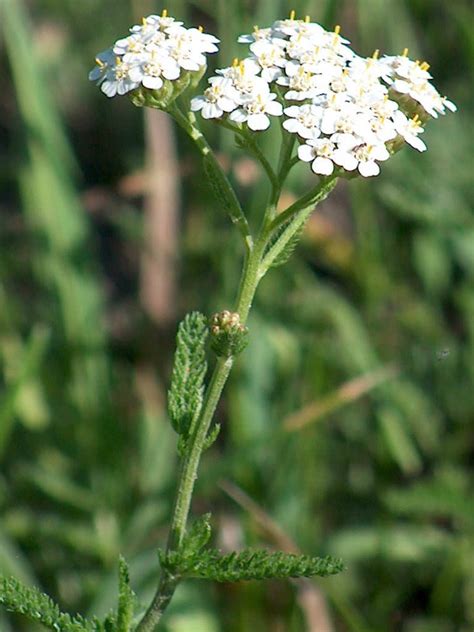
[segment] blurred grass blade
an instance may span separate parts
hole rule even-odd
[[[0,458],[1,458],[7,446],[12,429],[15,415],[15,408],[23,386],[32,378],[37,374],[49,340],[49,331],[38,325],[32,332],[21,354],[21,367],[19,372],[8,386],[6,391],[0,396]]]
[[[334,412],[340,408],[358,399],[369,392],[380,384],[394,378],[399,374],[399,370],[393,366],[388,366],[359,377],[353,379],[345,383],[334,392],[318,400],[307,405],[300,410],[288,416],[284,421],[282,425],[285,430],[290,431],[298,430],[319,420]]]
[[[422,463],[421,458],[416,446],[411,436],[407,430],[404,419],[396,408],[388,404],[381,406],[378,415],[382,436],[388,450],[403,472],[407,474],[413,474],[421,470]]]
[[[49,95],[48,86],[34,50],[34,38],[22,0],[1,0],[3,31],[19,108],[23,120],[28,162],[18,175],[27,222],[42,246],[39,256],[33,256],[32,264],[39,281],[49,289],[53,287],[58,299],[64,332],[73,355],[71,388],[75,402],[86,413],[96,413],[104,399],[103,390],[106,383],[106,366],[103,351],[105,339],[102,298],[89,253],[90,233],[87,219],[78,200],[72,177],[75,163],[63,129],[57,109]]]

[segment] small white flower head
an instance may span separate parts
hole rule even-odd
[[[261,68],[256,59],[250,57],[243,60],[234,59],[232,66],[215,71],[224,77],[231,79],[232,84],[243,98],[259,91],[264,91],[268,89],[268,84],[259,74]]]
[[[112,47],[106,50],[98,53],[95,60],[96,61],[96,65],[89,73],[88,77],[90,81],[95,81],[99,86],[105,78],[108,71],[114,67],[116,63],[116,56],[114,53]]]
[[[408,50],[406,48],[401,56],[385,56],[379,61],[387,68],[387,75],[383,77],[390,86],[391,93],[404,96],[408,107],[412,101],[415,106],[421,106],[420,114],[424,112],[433,118],[437,118],[439,114],[445,114],[447,109],[453,112],[457,110],[455,104],[440,95],[436,89],[430,82],[432,77],[428,70],[430,65],[426,62],[413,61],[407,57]]]
[[[144,33],[148,34],[148,30],[153,35],[158,31],[163,32],[174,26],[181,26],[183,23],[174,19],[174,18],[168,15],[165,9],[161,15],[154,14],[142,19],[142,24],[131,27],[130,31],[133,33]]]
[[[286,59],[284,50],[279,44],[262,40],[252,43],[249,48],[258,64],[261,68],[261,76],[266,82],[271,82],[281,76],[282,72],[281,68],[286,65]]]
[[[304,139],[314,139],[318,137],[321,132],[320,128],[323,112],[322,108],[311,104],[305,104],[300,106],[293,105],[284,109],[284,113],[288,118],[283,122],[283,126],[288,132],[297,134]]]
[[[132,76],[135,65],[132,63],[126,62],[117,56],[114,66],[108,67],[101,85],[101,91],[109,97],[117,95],[123,95],[133,90],[139,86],[139,81],[133,79]]]
[[[269,91],[268,86],[267,89],[246,97],[240,107],[232,112],[229,116],[229,120],[239,123],[246,123],[249,129],[256,131],[266,130],[270,125],[270,121],[269,116],[281,116],[283,109],[281,104],[275,100],[277,95]]]
[[[377,82],[381,78],[390,82],[391,74],[390,68],[378,58],[379,52],[377,49],[370,58],[364,58],[356,56],[348,62],[349,74],[359,76],[363,75],[366,82]]]
[[[324,87],[321,87],[321,79],[325,84],[324,77],[313,75],[312,73],[305,71],[303,67],[296,61],[291,61],[286,64],[285,69],[286,76],[282,76],[277,79],[277,84],[289,87],[285,94],[285,99],[290,100],[302,101],[317,96]]]
[[[425,151],[427,148],[425,143],[418,137],[424,130],[418,115],[415,115],[412,119],[408,119],[404,113],[400,111],[394,112],[393,121],[395,130],[409,145],[421,152]]]
[[[123,56],[127,54],[131,55],[136,54],[143,54],[147,49],[148,43],[139,33],[135,33],[127,37],[117,40],[114,45],[113,51],[116,56]],[[160,34],[164,41],[166,38],[165,34]]]
[[[202,32],[201,28],[187,28],[163,11],[162,15],[151,15],[143,19],[141,24],[132,26],[131,35],[117,40],[111,48],[98,55],[96,59],[97,66],[91,72],[88,78],[99,83],[103,92],[108,96],[122,95],[133,92],[132,99],[139,95],[141,104],[164,107],[173,100],[190,84],[198,80],[206,66],[206,54],[217,51],[217,38]],[[147,90],[153,91],[153,101]]]
[[[141,56],[139,62],[130,70],[130,77],[135,81],[142,84],[146,88],[153,90],[159,90],[163,85],[165,79],[172,81],[176,79],[180,76],[180,68],[175,59],[162,52],[153,51],[151,54]]]
[[[260,29],[258,26],[254,26],[254,31],[250,34],[243,34],[238,37],[238,43],[251,43],[259,41],[264,41],[271,42],[273,38],[274,31],[271,27],[267,28]]]
[[[316,23],[312,23],[309,16],[305,16],[305,20],[295,19],[296,15],[292,9],[289,19],[281,20],[274,22],[272,28],[275,32],[280,33],[285,36],[296,36],[301,35],[305,37],[315,39],[323,33],[325,32],[323,27]]]
[[[360,174],[364,177],[377,176],[380,172],[380,168],[376,161],[385,161],[391,156],[384,144],[372,145],[363,144],[353,149],[354,157],[358,160],[358,165],[357,167]]]
[[[298,157],[305,162],[311,162],[311,168],[313,172],[319,175],[331,175],[333,172],[335,167],[333,159],[336,149],[336,145],[328,139],[318,139],[314,140],[307,140],[305,144],[299,146],[298,151]]]
[[[360,111],[357,105],[351,102],[342,102],[339,106],[333,107],[328,103],[328,107],[324,108],[321,123],[321,129],[324,134],[331,135],[336,133],[349,134],[355,135],[359,137],[365,137],[370,131],[369,117]]]
[[[206,119],[219,118],[225,114],[233,111],[241,101],[239,93],[234,87],[230,78],[226,77],[212,77],[209,81],[210,87],[205,90],[204,95],[195,97],[191,101],[191,111],[201,111],[201,115]]]

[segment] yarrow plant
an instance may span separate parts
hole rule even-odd
[[[4,577],[0,582],[0,603],[54,630],[79,630],[152,632],[156,627],[180,582],[188,576],[223,581],[332,575],[342,570],[342,561],[330,557],[316,558],[275,552],[246,550],[225,555],[207,546],[211,535],[210,515],[200,516],[189,526],[190,506],[201,455],[216,440],[220,426],[214,422],[215,411],[235,359],[252,339],[246,323],[259,282],[271,268],[285,263],[296,246],[307,218],[335,186],[338,178],[369,177],[379,175],[380,165],[406,145],[422,152],[427,148],[421,136],[428,121],[457,107],[432,86],[428,63],[410,60],[406,48],[401,55],[360,57],[341,34],[339,25],[331,33],[309,19],[295,19],[295,14],[237,39],[248,48],[247,55],[216,71],[202,95],[191,94],[205,73],[208,55],[218,51],[218,39],[199,28],[187,28],[163,11],[162,15],[150,15],[130,29],[130,33],[96,56],[96,65],[89,76],[108,97],[127,95],[134,104],[167,111],[196,144],[220,208],[226,212],[241,234],[245,256],[235,305],[208,318],[194,311],[180,323],[168,402],[169,419],[177,434],[181,468],[167,544],[159,554],[161,571],[157,591],[147,610],[141,614],[136,606],[125,561],[121,559],[118,609],[103,621],[66,616],[48,597]],[[270,183],[269,196],[257,232],[251,226],[235,192],[198,125],[195,113],[233,132],[238,145],[258,160]],[[314,186],[284,210],[277,211],[283,185],[291,169],[302,160],[318,177]],[[257,137],[276,122],[282,131],[277,161],[272,161],[262,150]],[[206,385],[208,341],[216,357],[211,377]]]

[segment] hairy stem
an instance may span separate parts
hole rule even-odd
[[[194,113],[190,112],[186,115],[180,110],[175,102],[169,107],[169,112],[178,124],[187,134],[192,139],[207,165],[213,170],[212,179],[215,180],[214,184],[219,190],[220,195],[223,199],[223,204],[233,223],[236,225],[242,236],[248,249],[252,246],[252,239],[249,225],[234,190],[202,132],[195,123]]]
[[[233,357],[227,358],[218,358],[206,394],[204,405],[193,435],[189,441],[187,451],[183,459],[167,546],[167,552],[179,549],[185,534],[193,491],[201,456],[212,420],[223,389],[233,365]],[[260,264],[267,241],[262,237],[255,244],[246,258],[243,269],[235,310],[239,313],[242,324],[246,322],[260,278]],[[136,629],[136,632],[152,632],[159,621],[164,611],[168,605],[181,578],[171,575],[163,569],[159,586],[152,602],[146,613]]]
[[[186,116],[175,105],[170,112],[179,124],[188,134],[196,144],[204,159],[211,162],[213,169],[220,181],[223,201],[234,222],[244,237],[247,248],[235,308],[243,325],[246,323],[259,282],[268,267],[262,263],[268,259],[264,255],[275,229],[292,218],[299,210],[308,208],[309,203],[314,205],[326,196],[333,185],[332,181],[323,181],[320,186],[274,219],[276,207],[284,178],[291,167],[293,140],[285,135],[277,172],[281,179],[277,183],[273,182],[271,200],[265,211],[259,236],[254,243],[251,236],[248,223],[232,188],[200,130],[194,124],[192,118]],[[233,365],[234,357],[218,358],[209,384],[201,413],[187,442],[185,453],[183,457],[166,552],[178,551],[182,545],[186,530],[193,492],[201,457],[216,408]],[[160,582],[153,600],[144,616],[136,628],[136,632],[153,632],[167,607],[181,578],[166,568],[162,568]]]
[[[334,176],[322,177],[318,185],[317,185],[305,195],[279,214],[273,221],[270,226],[270,230],[273,232],[294,217],[298,212],[308,208],[309,207],[314,207],[326,198],[335,186],[337,182],[337,176],[333,175]]]

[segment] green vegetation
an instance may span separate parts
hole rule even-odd
[[[196,522],[196,556],[181,561],[161,555],[161,562],[189,576],[232,579],[245,561],[249,579],[261,576],[262,560],[282,577],[305,575],[318,564],[323,574],[340,568],[334,558],[296,558],[251,551],[267,547],[344,558],[345,572],[330,579],[228,584],[188,580],[180,585],[161,627],[170,632],[317,631],[311,621],[329,618],[337,631],[467,632],[474,626],[474,513],[472,481],[474,398],[474,320],[473,109],[469,102],[474,66],[473,15],[467,0],[449,4],[437,0],[294,3],[232,0],[199,3],[171,0],[168,12],[217,34],[222,42],[218,66],[239,53],[236,36],[295,10],[329,27],[338,22],[360,51],[369,54],[382,42],[386,53],[397,53],[409,45],[411,56],[429,60],[439,88],[458,104],[459,112],[429,127],[424,135],[430,150],[421,156],[405,150],[388,162],[376,180],[342,183],[306,224],[302,239],[288,263],[263,279],[248,325],[248,348],[240,354],[217,414],[221,432],[203,458],[193,507],[195,516],[213,510],[213,544],[224,552],[200,554],[209,536],[206,519]],[[156,588],[159,547],[164,548],[176,479],[176,436],[168,421],[170,416],[183,441],[202,403],[203,364],[194,366],[185,349],[203,322],[197,313],[181,329],[181,352],[172,366],[178,321],[194,309],[208,316],[232,304],[238,282],[234,263],[242,246],[205,183],[202,164],[186,135],[176,129],[179,161],[174,158],[174,139],[163,114],[142,112],[123,99],[109,101],[86,80],[95,53],[122,34],[134,18],[164,8],[153,1],[0,0],[2,89],[0,256],[0,573],[41,588],[60,604],[66,626],[82,625],[76,613],[108,620],[125,630],[131,617],[144,611]],[[257,226],[267,187],[226,129],[205,128]],[[311,172],[303,165],[294,169],[285,192],[285,207],[313,186]],[[0,610],[0,632],[41,631],[41,626]],[[54,606],[32,588],[24,597],[37,605],[37,621],[47,625]],[[172,398],[176,381],[187,381],[189,399]],[[7,608],[16,597],[16,585],[4,583]],[[270,136],[264,153],[273,159],[277,141]],[[241,558],[224,555],[233,548],[243,549]],[[154,170],[146,177],[145,158]]]

